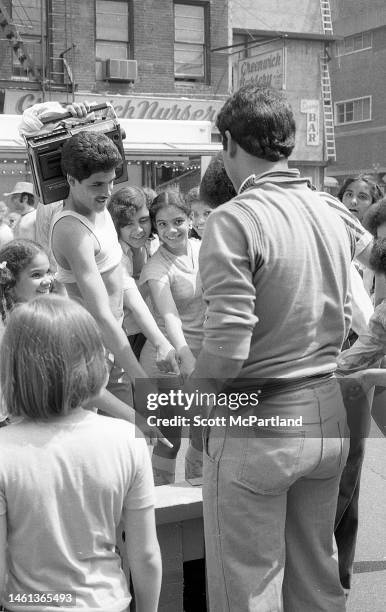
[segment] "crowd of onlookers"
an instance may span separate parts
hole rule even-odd
[[[77,596],[79,609],[127,611],[131,598],[115,544],[115,529],[123,521],[137,612],[156,612],[161,580],[161,561],[155,531],[153,486],[174,482],[182,425],[150,426],[133,390],[140,379],[146,379],[147,393],[205,384],[206,391],[246,394],[259,390],[259,404],[238,409],[241,416],[302,418],[301,432],[284,427],[231,433],[229,408],[214,404],[213,413],[225,427],[191,427],[184,468],[187,479],[203,476],[204,518],[210,612],[310,612],[343,612],[350,585],[358,524],[358,498],[365,434],[370,416],[371,388],[386,381],[380,366],[386,351],[385,277],[386,273],[386,200],[376,180],[364,174],[346,179],[337,197],[316,191],[287,161],[296,141],[293,113],[280,93],[247,85],[228,100],[217,119],[224,151],[212,160],[199,184],[184,195],[178,189],[154,190],[131,185],[112,188],[116,169],[122,160],[113,142],[103,134],[84,130],[72,136],[62,148],[62,167],[70,186],[66,201],[36,206],[32,183],[18,183],[0,208],[0,309],[3,338],[0,351],[0,382],[4,408],[0,433],[0,593],[4,610],[26,612],[37,608],[32,595],[57,590],[68,577],[67,589]],[[84,118],[90,107],[81,104],[69,106],[72,115]],[[178,408],[170,402],[159,414],[167,420],[178,414]],[[50,600],[41,610],[65,609],[64,600]],[[47,105],[38,105],[30,111],[35,126]],[[150,454],[144,439],[135,433],[134,421],[154,448]],[[338,548],[339,565],[334,552],[333,532]]]
[[[24,237],[32,239],[35,237],[34,225],[36,214],[36,205],[37,201],[34,194],[34,189],[32,183],[28,182],[17,182],[11,192],[2,194],[7,198],[7,202],[0,200],[0,248],[15,237]]]

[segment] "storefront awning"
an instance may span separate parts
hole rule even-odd
[[[220,143],[207,144],[194,144],[150,143],[128,143],[123,141],[124,150],[126,156],[135,157],[138,159],[156,159],[165,156],[169,158],[177,157],[208,156],[216,155],[216,154],[223,149]]]
[[[120,120],[121,127],[126,131],[126,138],[123,142],[125,155],[149,160],[164,156],[172,157],[213,156],[221,150],[221,143],[210,143],[211,133],[209,122],[179,121],[133,120]],[[19,115],[0,115],[0,157],[14,156],[19,157],[26,157],[26,150],[24,140],[19,134],[18,129],[21,119]]]
[[[9,156],[24,157],[26,154],[24,139],[19,135],[18,128],[21,119],[19,115],[0,115],[0,155],[5,157]]]

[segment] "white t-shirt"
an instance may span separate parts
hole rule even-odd
[[[63,201],[59,201],[44,205],[39,202],[36,213],[36,226],[35,230],[36,236],[36,240],[44,249],[48,256],[50,263],[50,267],[53,272],[56,272],[57,268],[57,264],[52,252],[50,241],[50,231],[53,217],[63,209]]]
[[[206,312],[206,305],[203,298],[202,287],[198,263],[201,241],[190,237],[188,245],[188,254],[184,256],[172,254],[161,245],[159,249],[143,267],[139,282],[141,286],[151,280],[155,280],[169,287],[180,318],[185,339],[193,354],[198,354],[201,348],[204,334],[204,323]],[[161,377],[156,364],[156,353],[155,349],[148,340],[142,350],[140,362],[146,373],[151,377]],[[151,300],[153,315],[158,326],[166,336],[166,329],[163,317],[159,313],[153,300]]]
[[[14,236],[13,229],[12,231],[11,227],[4,222],[3,222],[1,223],[0,224],[0,248],[2,248],[9,242],[13,240]]]
[[[350,270],[351,291],[352,303],[352,318],[351,327],[358,336],[367,331],[367,327],[374,310],[371,300],[365,288],[364,284],[360,275],[354,264],[352,262]]]
[[[129,245],[123,241],[119,240],[122,250],[122,266],[124,278],[123,282],[124,290],[134,289],[137,285],[136,281],[133,277],[133,254]],[[142,331],[135,318],[130,311],[125,310],[125,313],[123,325],[125,332],[128,336],[140,333]],[[146,261],[159,249],[159,240],[157,235],[153,238],[147,240],[144,248]],[[146,298],[145,300],[151,311],[150,299]]]
[[[203,299],[202,286],[199,272],[198,259],[201,244],[200,240],[190,238],[188,245],[188,256],[174,255],[162,246],[158,250],[144,266],[140,278],[139,285],[145,284],[148,280],[156,280],[165,285],[169,286],[172,295],[182,324],[182,328],[188,345],[192,350],[201,348],[203,337],[203,326],[206,310],[206,306]],[[164,321],[153,303],[153,310],[155,319],[162,332],[166,333]]]
[[[14,237],[16,238],[29,239],[35,241],[36,239],[36,209],[34,209],[21,216],[17,222],[14,229]]]
[[[65,417],[59,417],[43,424],[25,420],[0,429],[0,514],[7,514],[8,542],[8,577],[2,603],[6,608],[20,612],[36,612],[36,606],[10,603],[8,595],[14,593],[57,592],[61,593],[70,591],[76,594],[77,605],[70,610],[122,612],[129,606],[130,596],[119,556],[116,550],[116,529],[121,519],[123,509],[141,509],[154,505],[154,488],[149,453],[144,439],[136,436],[134,426],[124,421],[103,416],[78,408]],[[39,610],[49,612],[70,609],[39,605]]]

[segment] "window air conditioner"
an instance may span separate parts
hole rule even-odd
[[[112,59],[108,59],[103,62],[103,79],[110,81],[133,81],[137,79],[137,61],[135,60]]]

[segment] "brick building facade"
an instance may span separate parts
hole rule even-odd
[[[15,25],[28,50],[41,68],[41,34],[43,34],[45,53],[45,88],[48,95],[63,90],[68,79],[60,65],[60,54],[64,52],[78,91],[115,94],[160,94],[209,98],[228,93],[227,57],[211,53],[211,48],[227,44],[227,3],[222,0],[187,0],[183,2],[175,0],[81,0],[3,0],[2,3]],[[42,78],[35,80],[14,69],[16,63],[9,43],[3,38],[0,42],[0,82],[2,88],[42,90]],[[116,53],[118,59],[131,59],[137,62],[137,78],[103,78],[96,68],[103,54],[103,44],[110,58]],[[196,60],[201,53],[204,66],[204,74],[194,73],[178,76],[175,72],[175,54],[178,44],[185,45],[186,58]],[[114,32],[114,25],[127,21],[120,33]],[[190,51],[189,47],[196,50],[196,59]],[[196,28],[195,33],[186,32],[188,28]],[[186,37],[186,44],[177,40]],[[176,7],[179,8],[180,17],[176,16]],[[176,30],[179,26],[180,34]]]
[[[229,0],[229,16],[233,39],[232,60],[232,81],[235,88],[244,82],[252,81],[262,85],[266,84],[283,90],[290,101],[295,116],[297,127],[296,147],[290,159],[290,164],[300,169],[302,175],[308,176],[319,189],[324,186],[326,168],[335,160],[335,149],[328,66],[326,59],[328,50],[333,41],[333,34],[328,3],[321,0],[293,0],[289,3],[285,0],[258,0]]]
[[[385,69],[386,61],[386,5],[384,0],[332,0],[331,4],[335,35],[340,36],[334,46],[330,66],[334,108],[337,155],[337,163],[329,168],[329,174],[336,177],[341,184],[345,177],[363,172],[375,174],[385,185],[386,171],[386,109],[385,105],[386,91]]]
[[[111,101],[119,118],[207,120],[214,122],[215,116],[229,92],[228,55],[212,53],[212,48],[228,45],[228,3],[223,0],[81,0],[0,0],[0,35],[0,63],[0,113],[19,114],[28,107],[43,100],[76,101]],[[173,170],[177,176],[182,165],[175,162]],[[165,170],[163,179],[173,179],[172,173]],[[16,55],[28,55],[28,60],[20,62]],[[9,165],[0,171],[4,176],[8,174]],[[189,167],[199,169],[196,161]],[[20,173],[19,164],[14,171]]]

